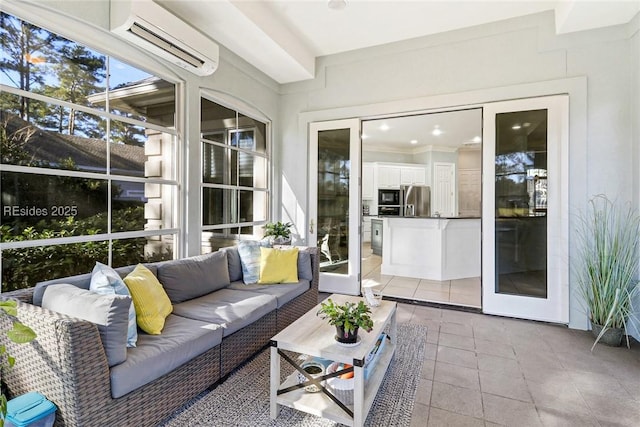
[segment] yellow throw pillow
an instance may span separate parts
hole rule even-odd
[[[149,334],[159,335],[164,327],[166,317],[172,312],[173,308],[171,302],[159,281],[151,271],[141,264],[138,264],[133,271],[124,278],[124,281],[130,291],[136,313],[137,324],[141,329]]]
[[[290,249],[277,249],[261,247],[260,250],[261,254],[260,261],[260,271],[258,283],[263,284],[292,283],[298,283],[298,278],[297,264],[298,256],[298,248],[294,247]]]

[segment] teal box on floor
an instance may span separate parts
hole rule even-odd
[[[7,401],[7,415],[5,421],[5,427],[50,427],[54,425],[56,406],[41,394],[37,392],[30,392]]]

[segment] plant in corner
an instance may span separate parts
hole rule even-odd
[[[293,224],[289,222],[285,223],[278,221],[279,222],[265,224],[263,228],[265,228],[264,237],[269,239],[272,244],[287,244],[291,242],[291,233],[290,229]]]
[[[328,319],[330,325],[335,325],[337,333],[335,339],[342,343],[357,343],[357,337],[358,329],[361,328],[369,332],[373,329],[373,321],[370,316],[371,310],[362,300],[357,303],[351,302],[346,302],[341,305],[337,304],[330,298],[325,302],[321,302],[321,307],[316,314],[323,319]]]
[[[17,344],[25,344],[37,338],[35,332],[29,327],[14,319],[11,329],[5,331],[8,339]],[[0,313],[13,318],[17,315],[16,301],[10,300],[0,301]],[[15,364],[15,358],[8,354],[5,345],[0,345],[0,363],[2,363],[3,367],[10,368]],[[7,411],[7,400],[4,391],[0,394],[0,427],[3,427]]]
[[[638,269],[640,217],[635,209],[629,204],[622,206],[611,201],[605,195],[598,195],[589,201],[589,210],[579,217],[577,232],[579,245],[578,254],[573,265],[579,291],[584,300],[592,327],[592,332],[596,338],[591,351],[599,341],[609,345],[621,345],[623,334],[627,336],[626,341],[629,348],[628,329],[633,312],[633,300],[640,290],[636,277]]]

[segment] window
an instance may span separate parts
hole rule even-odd
[[[268,182],[269,158],[268,159],[266,124],[206,99],[202,97],[201,104],[202,181],[202,251],[206,252],[233,244],[243,238],[260,238],[263,234],[262,225],[267,221],[269,187]]]
[[[176,85],[78,43],[61,37],[9,14],[0,13],[0,191],[0,259],[3,291],[33,286],[38,281],[90,272],[96,261],[119,266],[145,261],[173,258],[174,241],[178,231],[175,208],[178,184],[176,178]]]

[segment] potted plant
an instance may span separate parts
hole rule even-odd
[[[5,331],[8,339],[15,343],[22,344],[27,343],[36,338],[35,332],[29,327],[14,319],[13,324],[11,329]],[[0,315],[4,314],[14,318],[17,314],[16,301],[10,300],[0,301]],[[0,345],[0,363],[2,363],[4,367],[11,368],[15,363],[15,358],[8,354],[4,345]],[[4,425],[7,412],[7,401],[4,389],[0,395],[0,427]]]
[[[289,222],[285,223],[279,221],[274,223],[268,223],[263,226],[265,230],[264,235],[265,238],[269,238],[271,244],[291,244],[291,233],[290,228],[292,227],[292,223]]]
[[[577,233],[579,246],[574,269],[579,291],[584,300],[595,338],[592,350],[598,342],[616,346],[621,344],[623,335],[627,336],[626,341],[629,348],[629,343],[627,330],[630,324],[629,320],[633,315],[632,307],[635,296],[639,291],[637,276],[639,248],[640,215],[629,205],[624,207],[612,202],[605,195],[599,195],[590,200],[589,210],[579,218]]]
[[[370,316],[371,310],[362,300],[357,303],[351,302],[346,302],[341,305],[337,304],[330,298],[325,302],[321,302],[321,307],[316,314],[323,319],[328,319],[328,324],[336,326],[336,340],[341,343],[352,344],[357,343],[357,335],[360,327],[370,333],[373,327],[373,321]]]

